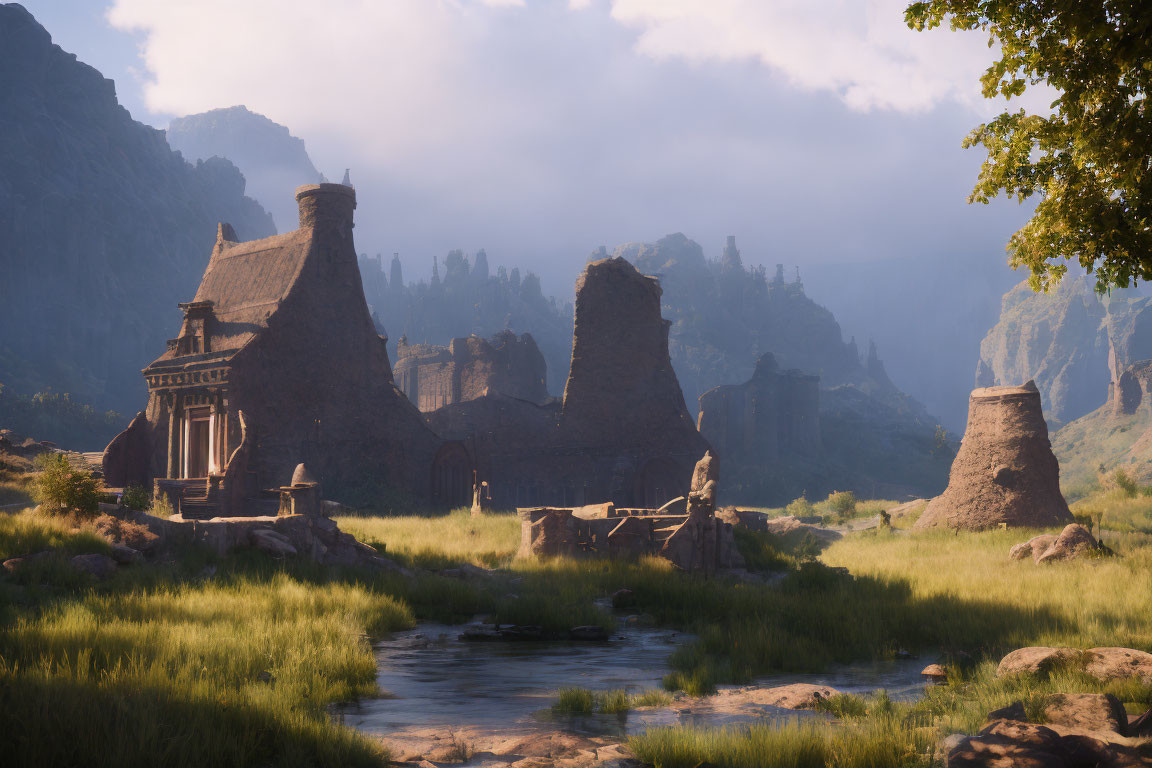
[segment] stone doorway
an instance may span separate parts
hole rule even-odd
[[[452,509],[470,505],[472,500],[472,488],[473,468],[471,459],[463,444],[456,442],[450,442],[442,446],[433,463],[432,472],[432,501],[438,506]]]
[[[191,409],[187,422],[187,433],[185,449],[185,470],[184,477],[189,478],[206,478],[209,472],[209,463],[211,420],[209,409]]]

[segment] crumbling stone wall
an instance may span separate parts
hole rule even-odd
[[[562,405],[538,405],[497,393],[447,406],[428,415],[429,423],[440,437],[459,441],[473,451],[478,482],[487,482],[494,508],[545,506],[572,507],[611,501],[623,507],[652,507],[688,493],[692,468],[709,447],[690,418],[668,353],[668,323],[660,317],[660,287],[656,279],[640,274],[626,259],[612,258],[590,263],[577,283],[573,359]]]
[[[1059,486],[1059,465],[1051,449],[1039,391],[1034,383],[1030,381],[1022,386],[977,388],[970,396],[967,429],[951,469],[948,486],[942,495],[931,500],[917,523],[916,528],[943,527],[976,530],[992,528],[1000,525],[1041,527],[1070,523],[1073,519]]]
[[[546,363],[531,334],[517,335],[507,329],[487,340],[476,336],[453,339],[447,347],[427,344],[409,344],[402,338],[399,344],[395,375],[399,387],[422,412],[430,412],[451,404],[473,400],[486,394],[501,394],[541,404],[549,398],[546,387]]]

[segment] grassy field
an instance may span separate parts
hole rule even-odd
[[[1144,528],[1152,497],[1101,495],[1079,502],[1112,527],[1106,537],[1124,557],[1041,566],[1007,560],[1007,548],[1031,534],[1005,531],[965,535],[876,531],[850,535],[827,550],[818,563],[778,548],[771,537],[741,534],[739,544],[748,561],[788,572],[776,585],[689,576],[654,558],[628,563],[594,560],[514,561],[520,525],[512,514],[471,518],[463,509],[441,517],[340,518],[340,526],[413,568],[436,569],[467,563],[505,569],[493,574],[440,575],[421,569],[413,580],[278,562],[254,552],[221,559],[193,549],[166,563],[125,570],[109,581],[94,584],[65,567],[65,556],[108,549],[94,532],[31,514],[0,515],[0,559],[53,547],[59,553],[17,576],[0,576],[0,732],[9,752],[29,764],[71,764],[97,754],[118,765],[381,765],[386,757],[379,743],[332,723],[325,710],[328,703],[377,694],[370,639],[425,619],[459,622],[480,614],[503,623],[537,624],[559,633],[574,625],[614,621],[592,602],[625,587],[652,622],[693,632],[699,640],[672,655],[666,686],[704,694],[718,683],[743,682],[768,672],[817,670],[831,663],[890,656],[899,649],[966,652],[978,662],[916,705],[895,705],[881,697],[839,702],[845,724],[725,731],[655,730],[632,743],[644,759],[668,768],[709,760],[717,765],[926,765],[938,734],[977,727],[988,710],[1018,698],[1031,702],[1055,685],[1100,686],[1090,681],[1008,682],[993,678],[994,660],[1013,647],[1036,644],[1123,645],[1152,650],[1152,552]],[[570,691],[562,706],[606,711],[642,705],[609,692]],[[1137,708],[1152,701],[1152,692],[1140,687],[1114,691]],[[850,577],[826,566],[850,568]]]

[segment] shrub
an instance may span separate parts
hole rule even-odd
[[[1137,495],[1138,489],[1136,481],[1121,467],[1113,471],[1109,479],[1111,485],[1122,492],[1127,498],[1133,498]]]
[[[89,471],[76,468],[61,453],[47,453],[36,458],[35,465],[39,472],[33,482],[33,498],[47,513],[74,513],[82,517],[93,517],[97,514],[100,494],[102,490],[100,482]]]
[[[802,495],[787,505],[786,510],[787,514],[794,516],[798,518],[817,516],[817,511],[813,504]]]
[[[143,511],[148,509],[151,505],[151,496],[147,489],[141,486],[129,486],[125,488],[121,497],[121,503],[128,508],[138,511]]]
[[[828,506],[836,515],[839,519],[843,520],[851,517],[856,513],[857,499],[855,495],[850,491],[839,492],[835,491],[828,496],[827,502]]]

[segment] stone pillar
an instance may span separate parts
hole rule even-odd
[[[219,392],[213,392],[211,396],[209,426],[209,445],[207,473],[210,475],[221,471],[222,462],[219,455],[220,451],[220,444],[219,433],[220,425]]]
[[[168,444],[166,477],[173,480],[179,476],[180,458],[180,444],[181,432],[179,428],[180,416],[180,410],[178,402],[178,396],[174,393],[169,393],[168,412]]]

